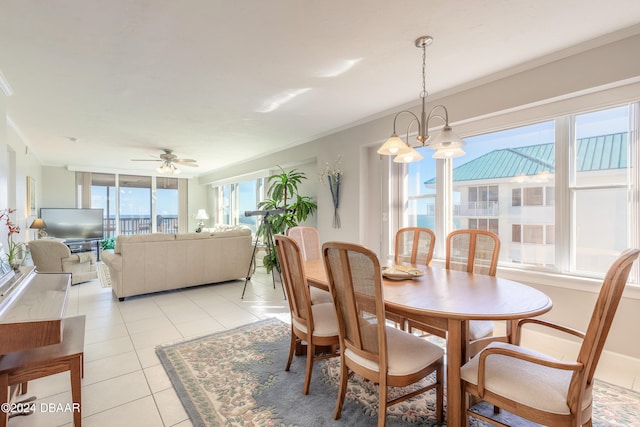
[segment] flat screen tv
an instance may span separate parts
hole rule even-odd
[[[40,208],[40,217],[45,221],[47,235],[51,237],[64,239],[68,241],[75,240],[102,240],[104,235],[103,209],[85,209],[63,208]]]

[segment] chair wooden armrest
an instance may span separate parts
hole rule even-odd
[[[501,348],[497,347],[493,347],[482,350],[479,355],[478,374],[478,385],[477,383],[478,394],[480,398],[484,398],[485,382],[485,371],[486,359],[492,355],[501,355],[518,359],[552,368],[565,370],[578,371],[584,367],[583,363],[577,362],[564,362],[553,359],[543,358],[528,354],[522,353],[512,349]]]
[[[571,328],[567,327],[543,320],[539,319],[529,318],[519,320],[516,329],[516,333],[514,342],[519,345],[521,337],[522,326],[526,324],[534,324],[546,327],[560,331],[577,337],[583,339],[585,338],[585,334],[581,331]]]

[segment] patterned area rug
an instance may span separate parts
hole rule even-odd
[[[100,281],[101,285],[103,288],[107,288],[111,287],[111,281],[108,267],[102,262],[98,262],[96,265],[97,274]]]
[[[166,346],[158,347],[156,351],[194,425],[199,426],[327,426],[331,425],[356,426],[376,425],[377,417],[377,386],[353,376],[350,380],[341,420],[335,421],[332,415],[335,407],[339,374],[339,358],[334,358],[315,363],[309,395],[302,395],[305,366],[305,356],[295,357],[289,372],[284,370],[288,353],[290,326],[276,319],[269,319],[232,330]],[[625,426],[640,425],[639,394],[598,381],[595,388],[594,426]],[[434,412],[435,395],[433,391],[388,408],[387,426],[419,425],[424,426],[441,426],[435,421]],[[532,424],[508,418],[502,420],[513,426],[524,426]],[[476,427],[488,425],[472,418],[470,425]]]

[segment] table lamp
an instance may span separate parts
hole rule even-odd
[[[30,229],[34,229],[39,230],[34,233],[34,239],[36,235],[40,237],[38,238],[42,238],[47,236],[47,234],[45,230],[46,229],[46,225],[45,221],[41,218],[37,218],[36,217],[29,227]]]
[[[209,217],[205,209],[199,209],[196,214],[195,219],[199,220],[198,225],[198,229],[197,227],[196,232],[201,232],[203,227],[204,227],[204,220],[208,220],[210,218]]]

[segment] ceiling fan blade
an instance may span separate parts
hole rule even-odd
[[[176,163],[185,164],[185,165],[189,163],[196,163],[197,161],[193,159],[174,159],[173,161]]]
[[[132,161],[143,161],[160,162],[165,160],[159,159],[129,159]]]
[[[199,165],[195,163],[187,162],[177,162],[177,161],[174,163],[178,163],[182,166],[196,167],[200,166]]]

